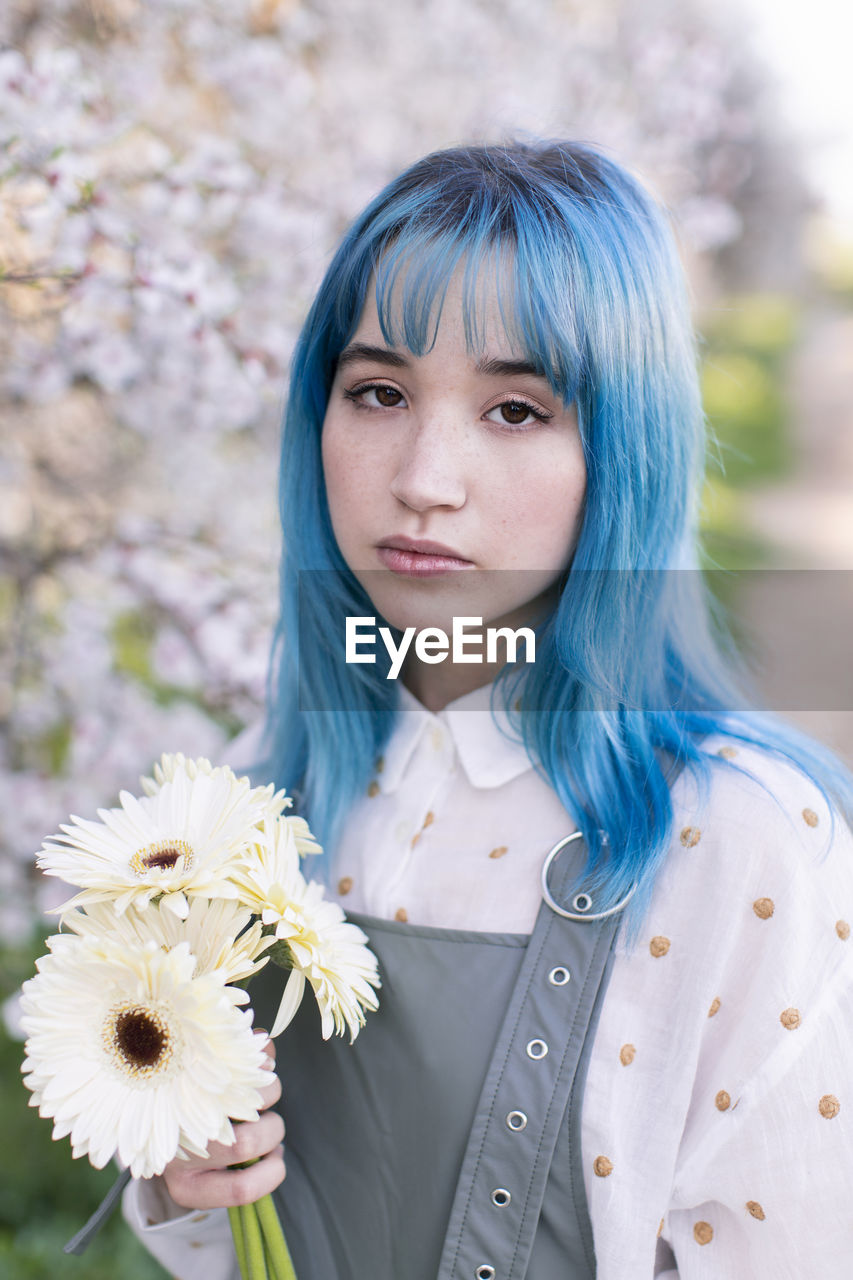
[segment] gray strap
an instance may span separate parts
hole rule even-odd
[[[565,1212],[574,1218],[573,1233],[581,1248],[587,1277],[595,1277],[595,1261],[581,1165],[580,1129],[583,1082],[612,961],[612,951],[622,912],[595,913],[591,896],[581,894],[588,917],[549,906],[550,892],[542,903],[487,1073],[461,1170],[443,1250],[438,1280],[525,1280],[552,1162],[569,1106],[571,1196]],[[662,752],[658,753],[670,788],[685,765]],[[574,883],[579,860],[561,874],[561,895]],[[572,1276],[582,1280],[580,1254]]]
[[[128,1168],[121,1172],[98,1207],[82,1228],[63,1247],[63,1252],[67,1254],[81,1255],[92,1241],[113,1211],[124,1189],[132,1178]]]
[[[484,1083],[461,1171],[442,1256],[438,1280],[522,1280],[526,1272],[556,1145],[564,1126],[570,1093],[620,916],[579,924],[559,918],[543,901]],[[566,1205],[567,1213],[585,1213],[585,1203]]]

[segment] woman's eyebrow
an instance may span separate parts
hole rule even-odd
[[[514,376],[529,375],[544,379],[546,376],[543,370],[526,360],[518,359],[496,358],[492,359],[482,359],[476,364],[477,372],[489,376]]]
[[[392,368],[407,368],[410,362],[406,355],[387,347],[360,342],[353,342],[342,351],[337,360],[337,369],[362,360],[382,364]],[[486,376],[532,376],[542,379],[546,376],[542,369],[525,359],[498,358],[482,358],[477,362],[476,369],[477,373]]]
[[[340,354],[336,363],[339,369],[361,360],[381,363],[391,367],[400,368],[408,367],[409,361],[405,356],[387,347],[358,342],[354,342],[347,346]]]

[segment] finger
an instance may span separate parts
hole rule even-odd
[[[282,1094],[282,1087],[280,1079],[276,1074],[273,1074],[269,1084],[259,1090],[261,1098],[261,1104],[258,1111],[262,1112],[276,1103],[280,1098]]]
[[[276,1112],[265,1113],[259,1121],[234,1125],[235,1140],[233,1144],[210,1143],[207,1159],[174,1160],[163,1173],[168,1192],[178,1204],[187,1206],[201,1195],[222,1196],[233,1180],[219,1178],[220,1174],[235,1171],[228,1167],[251,1161],[261,1162],[269,1155],[282,1150],[281,1144],[284,1128],[283,1122]],[[207,1188],[199,1190],[203,1182]]]
[[[242,1122],[233,1124],[234,1140],[232,1144],[211,1143],[208,1148],[209,1159],[208,1168],[220,1168],[259,1158],[269,1153],[272,1149],[283,1141],[285,1128],[283,1120],[279,1113],[273,1110],[263,1112],[257,1121]],[[203,1173],[205,1166],[205,1161],[195,1166]]]
[[[284,1121],[276,1111],[265,1111],[257,1121],[236,1123],[232,1126],[235,1140],[230,1144],[211,1142],[208,1146],[206,1156],[190,1155],[172,1160],[163,1173],[170,1187],[174,1178],[181,1179],[185,1176],[223,1169],[228,1166],[264,1156],[283,1140],[284,1134]]]
[[[265,1037],[264,1051],[271,1061],[263,1064],[268,1068],[275,1064],[276,1050],[275,1044],[266,1029],[259,1027],[254,1027],[254,1035]]]
[[[273,1074],[270,1084],[261,1089],[262,1104],[258,1110],[263,1110],[269,1107],[279,1100],[282,1092],[281,1083],[278,1077],[274,1074],[276,1053],[274,1041],[268,1037],[268,1033],[263,1028],[255,1028],[255,1035],[267,1037],[264,1047],[265,1057],[262,1066]]]
[[[246,1169],[223,1169],[206,1172],[196,1170],[168,1182],[168,1190],[173,1200],[183,1208],[208,1209],[249,1204],[272,1192],[283,1180],[286,1172],[283,1157],[283,1148],[279,1146]]]

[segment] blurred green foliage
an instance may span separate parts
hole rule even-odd
[[[134,678],[147,685],[155,684],[152,666],[152,651],[156,636],[156,624],[153,618],[142,609],[126,610],[117,615],[113,622],[111,639],[116,670]]]
[[[72,744],[72,722],[67,716],[57,721],[37,737],[33,745],[38,757],[43,761],[47,772],[52,776],[58,776],[64,772]]]
[[[111,630],[111,643],[114,667],[117,672],[143,686],[153,701],[159,706],[168,706],[178,702],[191,703],[221,726],[229,737],[236,736],[245,726],[243,721],[235,714],[226,701],[211,699],[203,689],[187,687],[162,680],[156,673],[153,657],[160,622],[155,611],[144,608],[123,611],[114,618]]]
[[[798,309],[795,300],[781,294],[739,295],[714,311],[703,323],[702,393],[709,429],[708,466],[701,511],[703,563],[723,569],[766,566],[773,559],[769,548],[748,532],[744,518],[744,491],[783,478],[793,463],[785,395],[785,366],[798,334]]]
[[[52,1141],[52,1125],[27,1104],[31,1096],[21,1082],[22,1043],[10,1037],[4,1022],[0,1021],[0,1132],[3,1136],[3,1158],[0,1176],[0,1277],[4,1280],[164,1280],[166,1273],[145,1251],[116,1211],[82,1257],[64,1255],[63,1246],[81,1227],[101,1201],[117,1175],[114,1166],[97,1172],[85,1159],[72,1159],[69,1140]],[[43,936],[38,936],[29,947],[0,948],[0,998],[7,1000],[34,971],[34,959],[45,951]]]
[[[822,288],[831,300],[853,307],[853,237],[848,226],[837,220],[827,217],[813,219],[809,228],[808,253],[810,263]]]

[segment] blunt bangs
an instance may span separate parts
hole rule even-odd
[[[593,148],[557,143],[540,146],[472,147],[428,156],[397,179],[365,210],[343,242],[325,280],[327,296],[316,317],[327,328],[324,347],[330,359],[324,383],[331,387],[335,360],[357,327],[369,289],[374,288],[380,324],[386,341],[421,355],[434,344],[451,278],[461,274],[465,339],[470,351],[482,352],[484,303],[494,284],[504,329],[512,346],[542,374],[565,404],[576,402],[584,439],[594,429],[598,403],[636,397],[636,380],[657,376],[671,384],[670,398],[682,400],[681,416],[685,419],[684,386],[695,382],[695,355],[690,341],[673,350],[689,327],[680,268],[665,216],[636,180]]]
[[[389,346],[404,346],[419,357],[434,346],[450,283],[457,276],[461,281],[464,335],[468,351],[478,355],[485,349],[485,311],[494,287],[504,332],[513,351],[530,363],[567,405],[575,400],[583,368],[577,329],[583,330],[570,303],[569,263],[556,261],[559,247],[543,244],[541,237],[524,235],[523,223],[530,210],[515,209],[511,227],[491,209],[473,210],[470,219],[451,230],[409,224],[401,229],[390,244],[380,250],[375,273],[375,294],[380,327]],[[565,289],[554,291],[553,280],[565,281]]]

